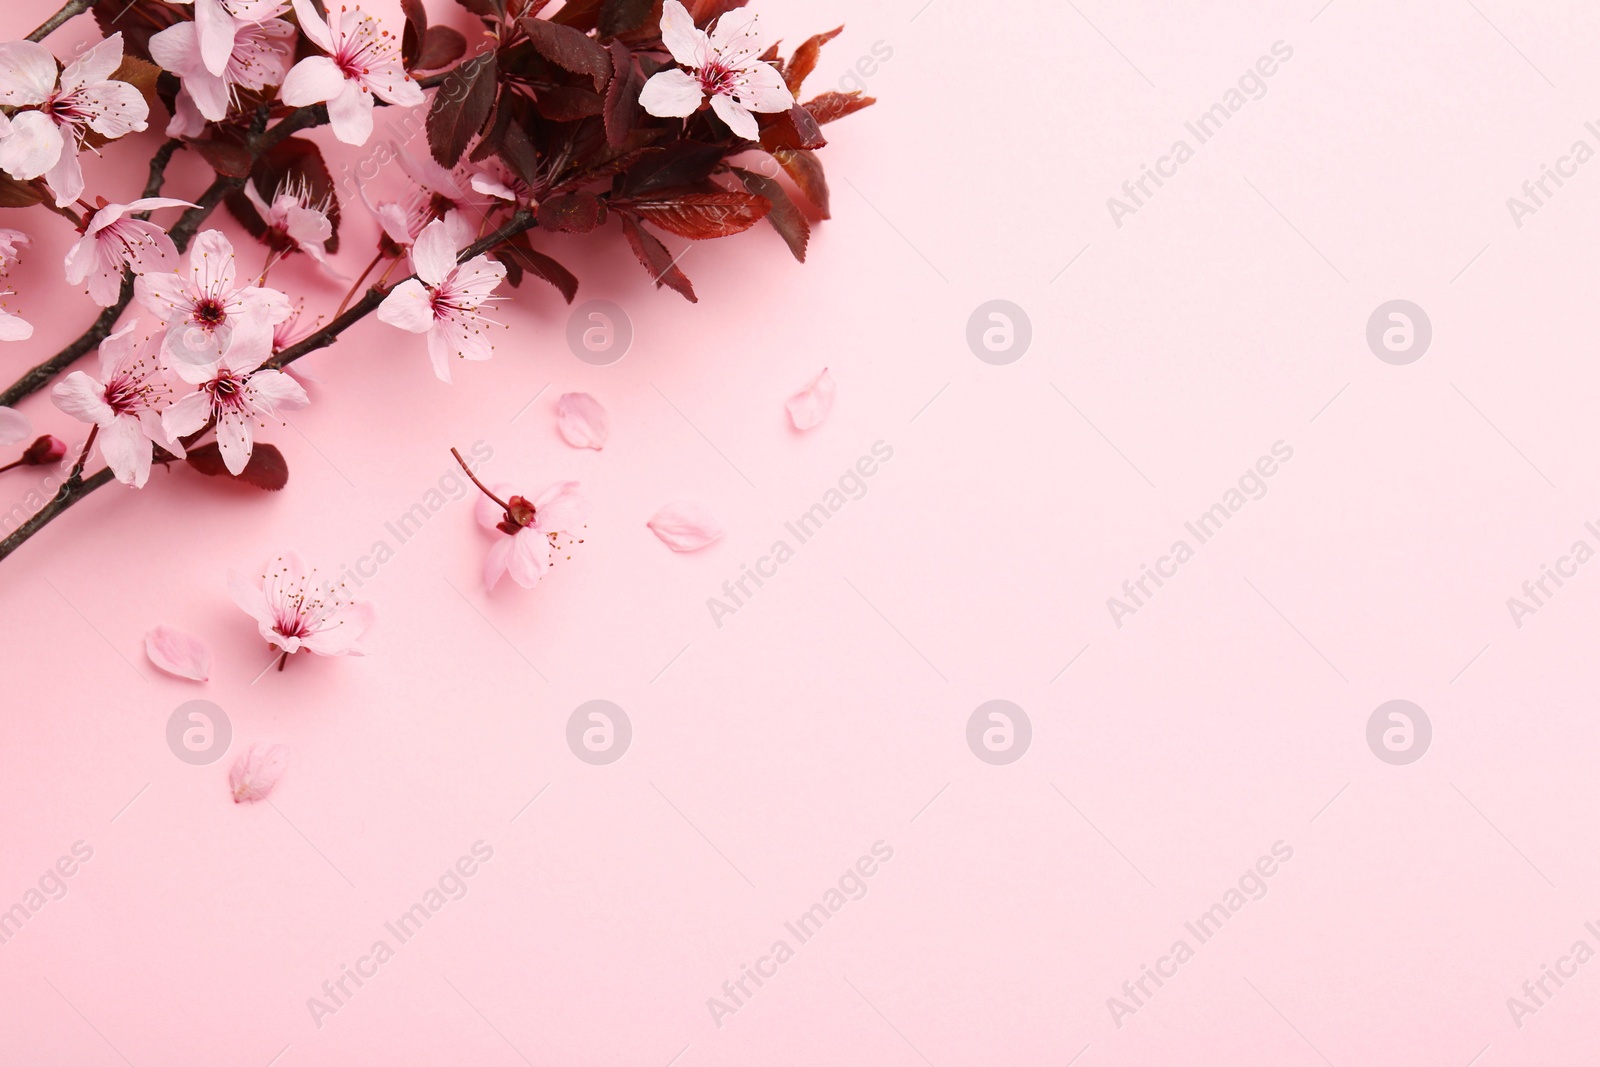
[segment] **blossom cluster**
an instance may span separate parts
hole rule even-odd
[[[598,234],[613,221],[653,283],[696,301],[694,287],[660,233],[696,242],[741,233],[765,219],[803,261],[814,219],[828,216],[828,187],[816,152],[827,144],[821,128],[874,102],[858,92],[825,92],[800,104],[796,94],[836,30],[807,39],[787,60],[766,43],[745,0],[564,0],[456,0],[479,34],[431,23],[423,0],[403,0],[399,22],[337,0],[95,0],[87,5],[104,36],[63,63],[42,39],[84,6],[75,3],[26,39],[0,43],[0,208],[27,210],[31,227],[0,229],[0,277],[44,226],[64,219],[75,230],[60,276],[100,310],[81,339],[0,392],[4,406],[48,385],[60,411],[86,424],[86,440],[60,490],[21,532],[0,542],[0,560],[84,493],[109,480],[145,488],[155,466],[181,465],[269,490],[287,484],[287,464],[259,432],[311,400],[289,366],[367,315],[418,338],[437,378],[449,383],[455,364],[492,358],[493,306],[531,277],[573,302],[579,279],[536,243],[543,234]],[[527,497],[484,486],[484,526],[499,533],[485,576],[530,585],[548,568],[551,551],[582,525],[577,486],[564,482]],[[331,153],[373,144],[379,109],[426,109],[424,122],[396,121],[394,139],[367,149],[395,162],[403,184],[386,192],[381,173],[336,186]],[[154,143],[143,194],[109,199],[88,188],[82,156],[128,151],[116,142]],[[342,262],[340,228],[352,200],[359,200],[377,234],[364,270]],[[200,157],[216,177],[204,190],[166,191],[166,166],[179,151]],[[313,260],[322,283],[289,293],[267,279],[287,256]],[[294,584],[264,584],[267,609],[236,588],[258,617],[288,624]],[[591,441],[604,438],[604,412],[577,399],[563,418]],[[25,317],[0,305],[0,340],[17,350],[35,334]],[[206,220],[221,205],[260,249],[256,257]],[[20,412],[0,405],[0,447],[32,433]],[[47,434],[13,468],[62,451]],[[73,361],[97,347],[99,367],[74,369]],[[85,470],[96,451],[106,464],[103,478]],[[326,124],[336,147],[304,134]]]

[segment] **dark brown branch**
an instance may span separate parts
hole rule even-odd
[[[4,559],[36,532],[91,492],[112,480],[112,471],[107,467],[84,479],[70,479],[43,508],[23,523],[17,530],[0,542],[0,560]]]
[[[69,20],[89,10],[94,5],[94,0],[70,0],[43,24],[27,35],[26,41],[39,42]]]

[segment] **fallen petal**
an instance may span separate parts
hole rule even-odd
[[[603,449],[609,435],[609,417],[602,405],[588,393],[568,393],[561,396],[558,401],[559,430],[568,444],[576,448]]]
[[[6,446],[26,440],[31,434],[31,424],[27,416],[12,408],[0,406],[0,446]]]
[[[791,397],[787,402],[788,413],[795,428],[802,431],[813,428],[827,419],[832,410],[836,393],[836,385],[828,369],[824,368],[820,375],[805,389]]]
[[[712,515],[700,504],[688,501],[680,501],[668,505],[659,510],[647,524],[660,540],[675,552],[691,552],[705,547],[723,536],[723,530]]]
[[[160,625],[145,635],[145,647],[148,658],[158,669],[175,676],[203,682],[208,680],[211,666],[211,657],[208,647],[196,636],[170,626]]]
[[[235,762],[229,774],[229,783],[235,803],[253,803],[264,799],[271,793],[286,770],[288,753],[286,746],[252,744]]]

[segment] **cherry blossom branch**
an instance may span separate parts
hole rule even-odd
[[[78,15],[88,11],[96,0],[70,0],[43,24],[27,35],[26,41],[38,42],[65,23]]]
[[[81,479],[77,470],[51,501],[0,543],[0,561],[4,559],[60,514],[90,492],[112,480],[112,472],[106,467],[86,479]],[[267,368],[280,369],[313,352],[332,344],[344,331],[376,309],[391,290],[374,286],[347,310],[321,329],[279,353],[262,365]],[[458,262],[465,262],[532,228],[538,218],[533,210],[522,209],[500,228],[471,245],[458,256]],[[163,453],[157,452],[157,462],[161,461]]]

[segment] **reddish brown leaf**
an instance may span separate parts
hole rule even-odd
[[[96,0],[93,9],[93,16],[103,36],[121,31],[124,38],[124,53],[147,60],[151,59],[148,47],[150,37],[161,30],[186,19],[182,8],[171,6],[161,0]]]
[[[258,442],[254,445],[252,455],[245,468],[238,476],[232,476],[223,462],[218,444],[211,442],[189,450],[185,458],[188,464],[201,473],[211,477],[222,476],[268,491],[282,490],[287,483],[289,474],[286,462],[280,451],[273,445]]]
[[[465,54],[467,45],[465,38],[455,29],[445,26],[435,26],[428,29],[419,54],[414,63],[412,69],[424,71],[444,69]]]
[[[535,102],[536,108],[541,115],[553,121],[570,122],[601,114],[604,108],[604,101],[600,95],[585,88],[574,86],[554,86],[539,88]]]
[[[35,182],[19,182],[0,171],[0,208],[14,208],[27,207],[45,200],[47,195],[40,190]]]
[[[614,74],[607,87],[605,99],[605,124],[608,144],[613,148],[621,147],[634,127],[639,114],[638,101],[644,82],[635,65],[632,52],[623,44],[614,41],[608,48]]]
[[[515,254],[527,272],[539,277],[557,288],[562,294],[567,304],[572,304],[579,286],[578,279],[568,270],[552,258],[537,251],[527,248],[519,248]]]
[[[744,191],[723,190],[715,192],[662,193],[652,199],[617,202],[618,209],[626,208],[658,226],[680,236],[691,239],[712,239],[743,232],[767,215],[772,204],[763,197]]]
[[[876,98],[865,96],[857,90],[847,93],[828,91],[806,102],[803,106],[819,124],[830,123],[876,103]]]
[[[496,56],[492,50],[464,62],[454,70],[436,95],[427,117],[426,127],[430,149],[435,160],[444,167],[453,167],[459,160],[471,138],[483,128],[494,103],[496,92]]]
[[[602,39],[611,38],[640,29],[654,10],[658,10],[658,0],[605,0],[601,8],[598,20],[598,30]]]
[[[656,238],[627,215],[621,215],[624,232],[630,245],[641,263],[652,276],[657,287],[669,286],[693,303],[698,302],[689,279],[677,266],[668,249]]]
[[[770,152],[780,148],[814,150],[825,146],[827,142],[816,119],[803,107],[797,103],[789,111],[775,114],[762,115],[760,119],[760,144]]]
[[[521,18],[518,23],[536,50],[548,60],[567,71],[591,77],[596,91],[600,91],[611,74],[610,58],[605,48],[584,33],[570,27],[547,20],[532,18]]]
[[[766,218],[783,238],[797,260],[804,263],[810,234],[810,225],[779,182],[758,174],[734,168],[733,172],[748,191],[769,200],[772,208]]]
[[[791,93],[797,93],[804,81],[814,71],[822,46],[838,36],[845,29],[842,25],[831,31],[814,36],[805,41],[796,51],[784,70],[784,76]]]
[[[703,27],[713,20],[732,10],[746,6],[748,0],[693,0],[688,6],[697,26]]]
[[[400,4],[405,21],[402,37],[402,58],[404,66],[408,69],[414,68],[417,57],[420,53],[421,45],[427,34],[428,24],[427,12],[421,0],[401,0]]]
[[[831,218],[830,193],[821,162],[813,151],[780,149],[771,153],[810,202],[816,207],[822,218]]]
[[[595,229],[605,221],[606,214],[604,202],[594,195],[586,193],[576,193],[555,197],[544,201],[538,208],[538,223],[542,229],[552,232],[586,233]]]
[[[239,178],[248,177],[254,164],[254,160],[249,151],[242,145],[230,142],[208,140],[191,142],[193,146],[218,174],[228,177]]]
[[[619,192],[623,197],[636,197],[653,190],[686,188],[704,182],[721,162],[728,150],[722,146],[682,140],[660,149],[648,150],[629,168],[623,177]]]

